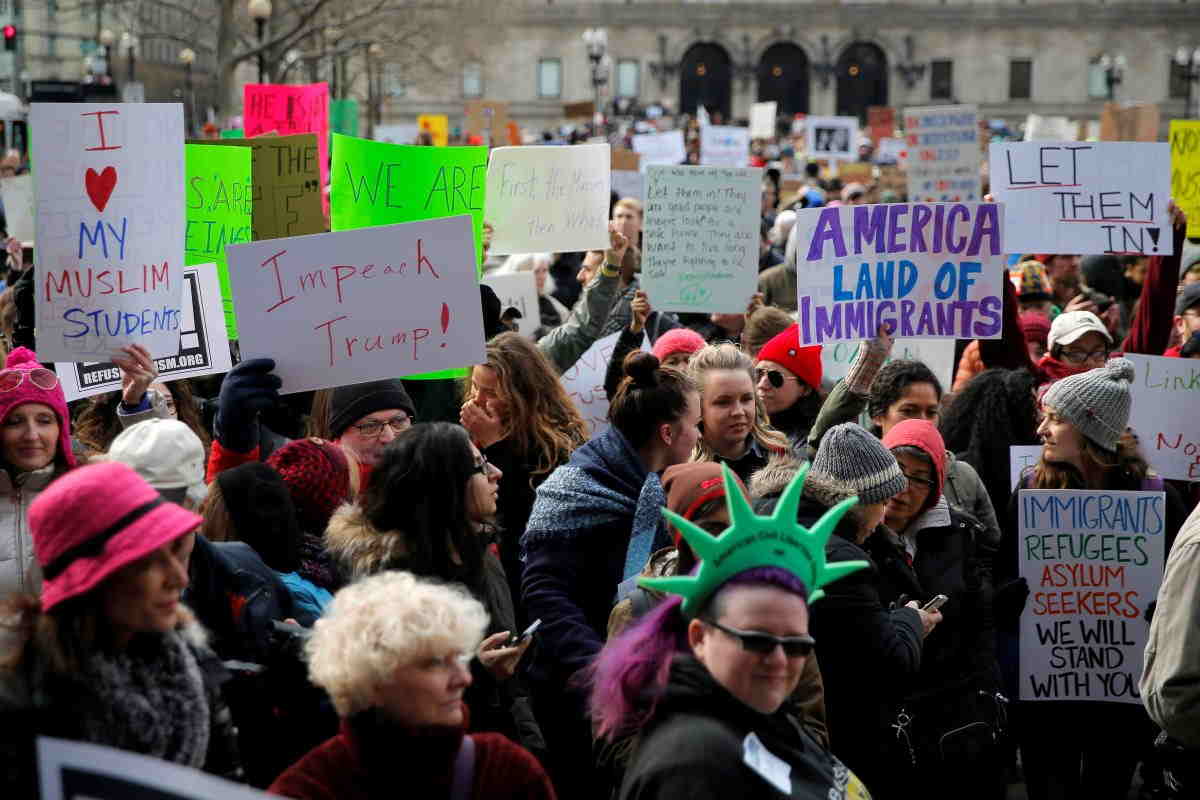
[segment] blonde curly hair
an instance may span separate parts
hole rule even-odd
[[[406,571],[387,571],[356,582],[340,590],[316,625],[306,647],[311,681],[328,692],[340,716],[346,717],[377,705],[379,687],[390,684],[397,668],[428,658],[453,654],[474,655],[488,624],[488,612],[464,588],[414,576]]]

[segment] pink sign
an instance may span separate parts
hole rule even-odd
[[[246,84],[244,94],[244,130],[247,138],[273,132],[281,136],[314,132],[317,136],[321,182],[323,187],[329,185],[329,98],[328,83],[320,83],[301,85]]]

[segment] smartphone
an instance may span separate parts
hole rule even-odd
[[[931,612],[939,610],[948,600],[948,596],[942,594],[938,594],[920,609],[926,612]]]
[[[542,621],[540,618],[531,624],[525,631],[518,636],[516,635],[511,636],[507,644],[508,647],[516,646],[533,635],[540,626]]]

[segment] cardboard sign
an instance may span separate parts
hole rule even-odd
[[[244,119],[246,134],[250,138],[273,131],[282,136],[311,133],[317,136],[320,189],[329,184],[329,126],[330,118],[328,85],[322,82],[303,85],[247,84],[244,91]]]
[[[155,358],[174,354],[178,347],[185,221],[184,194],[183,112],[181,104],[34,104],[30,112],[32,158],[36,202],[37,282],[35,300],[38,353],[42,361],[80,361],[109,358],[120,346],[143,344]]]
[[[912,108],[905,110],[905,126],[906,142],[910,157],[908,161],[908,199],[915,202],[946,202],[977,201],[981,199],[978,116],[975,105]]]
[[[1165,544],[1165,496],[1163,492],[1117,491],[1021,490],[1018,497],[1019,553],[1020,575],[1027,580],[1031,592],[1020,622],[1019,699],[1032,701],[1085,700],[1140,704],[1138,689],[1149,626],[1144,619],[1145,608],[1156,599],[1163,569]]]
[[[228,338],[222,312],[222,293],[214,263],[186,266],[183,271],[183,295],[178,352],[155,360],[161,380],[166,381],[226,372],[232,368]],[[110,362],[58,362],[55,367],[68,402],[122,388],[120,369]]]
[[[1008,206],[1005,253],[1047,253],[1172,255],[1174,247],[1167,207],[1170,198],[1171,178],[1169,145],[1165,143],[1104,142],[1098,143],[992,143],[990,147],[990,187],[995,200]]]
[[[1040,460],[1043,448],[1041,445],[1011,445],[1010,450],[1010,478],[1012,491],[1016,489],[1025,470],[1035,466]]]
[[[708,312],[743,312],[751,296],[757,291],[762,170],[758,168],[733,168],[687,166],[654,166],[647,171],[645,229],[641,284],[659,311]]]
[[[612,191],[616,192],[620,197],[632,197],[640,201],[644,201],[644,177],[642,173],[637,171],[613,170],[611,174],[611,181]]]
[[[904,139],[890,138],[882,138],[879,142],[873,159],[876,164],[885,165],[904,165],[908,157],[907,145]]]
[[[186,192],[185,265],[215,263],[220,286],[226,330],[229,338],[236,340],[237,332],[225,255],[225,245],[252,240],[252,153],[249,147],[228,147],[199,144],[185,144]]]
[[[1188,217],[1188,236],[1194,238],[1200,237],[1200,120],[1172,120],[1170,124],[1170,140],[1172,165],[1172,197]]]
[[[494,230],[491,252],[496,255],[533,252],[565,252],[608,248],[608,214],[610,199],[610,149],[608,143],[565,147],[546,146],[506,147],[493,149],[487,171],[486,218]]]
[[[374,140],[394,144],[411,145],[415,144],[420,128],[415,124],[394,124],[392,125],[376,125],[374,131]]]
[[[639,171],[641,156],[636,152],[618,147],[613,147],[610,151],[610,166],[613,171]]]
[[[857,144],[859,133],[857,117],[808,117],[806,121],[807,142],[807,150],[809,157],[833,160],[858,160]]]
[[[845,184],[855,182],[869,185],[873,179],[873,168],[872,164],[864,162],[838,162],[837,177]]]
[[[518,330],[522,335],[533,338],[541,323],[540,305],[534,272],[509,272],[507,273],[491,273],[484,276],[481,282],[491,287],[500,301],[502,312],[511,307],[520,312],[521,317],[518,321]]]
[[[497,140],[500,135],[506,130],[509,123],[507,102],[484,100],[470,100],[465,103],[465,134],[470,135],[484,137],[490,129],[493,140]],[[408,145],[413,142],[400,142]]]
[[[264,136],[253,139],[191,141],[198,144],[234,147],[249,147],[251,151],[251,172],[253,185],[252,206],[252,234],[255,241],[323,232],[328,228],[322,208],[322,190],[318,143],[315,133],[287,136]]]
[[[1103,141],[1129,141],[1158,142],[1161,113],[1159,107],[1154,104],[1144,104],[1122,107],[1114,103],[1106,103],[1101,115],[1099,139]]]
[[[33,176],[27,174],[0,179],[0,194],[2,194],[8,236],[22,242],[34,242],[35,230],[34,218],[35,220],[33,181]]]
[[[334,134],[331,196],[331,228],[336,231],[467,214],[471,214],[477,265],[481,259],[487,148],[482,146],[445,148],[389,144]]]
[[[560,376],[563,388],[576,406],[589,428],[589,438],[604,432],[611,425],[608,418],[609,402],[604,387],[606,372],[618,339],[622,333],[616,332],[596,341],[573,365]],[[651,350],[647,338],[643,335],[641,349],[645,351]]]
[[[752,103],[750,117],[750,137],[757,139],[774,139],[776,135],[777,101]]]
[[[222,779],[201,771],[156,758],[93,744],[39,736],[37,740],[37,764],[41,800],[208,800],[269,800],[270,796],[243,785]]]
[[[801,345],[871,338],[881,323],[889,323],[896,337],[992,339],[1001,337],[1005,251],[1002,246],[1004,208],[995,204],[908,204],[829,207],[798,211],[793,236],[797,237],[798,316]]]
[[[1036,114],[1029,114],[1026,119],[1024,133],[1024,141],[1028,142],[1039,141],[1074,141],[1077,135],[1077,126],[1064,116],[1044,116]]]
[[[421,132],[426,132],[430,134],[434,146],[443,147],[449,146],[449,121],[447,115],[433,114],[419,115],[417,123]]]
[[[274,357],[285,394],[481,363],[484,357],[484,339],[478,282],[475,270],[462,268],[473,259],[469,215],[229,246],[228,252],[243,358]]]
[[[650,165],[680,165],[688,159],[682,130],[672,130],[668,132],[639,134],[632,137],[632,147],[640,156],[640,169],[644,174]]]
[[[721,126],[707,125],[701,127],[701,146],[700,150],[701,162],[705,166],[744,167],[749,164],[750,131],[746,128],[733,126]]]
[[[896,341],[888,360],[913,360],[923,362],[936,376],[945,390],[952,385],[956,362],[954,358],[955,342],[949,339],[923,339],[913,338]],[[848,341],[832,342],[822,346],[821,355],[823,377],[834,383],[847,375],[861,345],[861,341]]]
[[[896,111],[893,107],[879,106],[870,106],[867,110],[867,132],[874,146],[878,149],[881,139],[895,137],[895,125]]]
[[[1164,478],[1200,482],[1200,416],[1196,412],[1200,407],[1200,359],[1125,354],[1134,365],[1135,377],[1132,386],[1132,407],[1129,425],[1139,440],[1139,449],[1151,467]]]

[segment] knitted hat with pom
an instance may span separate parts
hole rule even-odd
[[[4,370],[0,372],[0,377],[11,371],[22,373],[19,382],[9,391],[0,391],[0,421],[4,420],[12,410],[24,404],[34,403],[46,405],[56,414],[60,428],[58,453],[69,467],[75,466],[75,458],[72,451],[70,435],[70,419],[64,393],[56,375],[41,364],[34,352],[24,347],[18,347],[8,355]],[[6,384],[0,378],[0,388]],[[52,388],[42,388],[52,383]]]
[[[822,439],[811,466],[811,474],[834,481],[848,487],[857,495],[861,504],[869,505],[885,501],[907,488],[907,482],[894,455],[874,436],[853,422],[831,427]]]
[[[1131,387],[1135,374],[1132,362],[1124,358],[1113,358],[1102,367],[1064,378],[1054,383],[1046,392],[1042,401],[1045,406],[1070,423],[1091,441],[1110,452],[1116,452],[1120,438],[1128,423],[1132,404]]]

